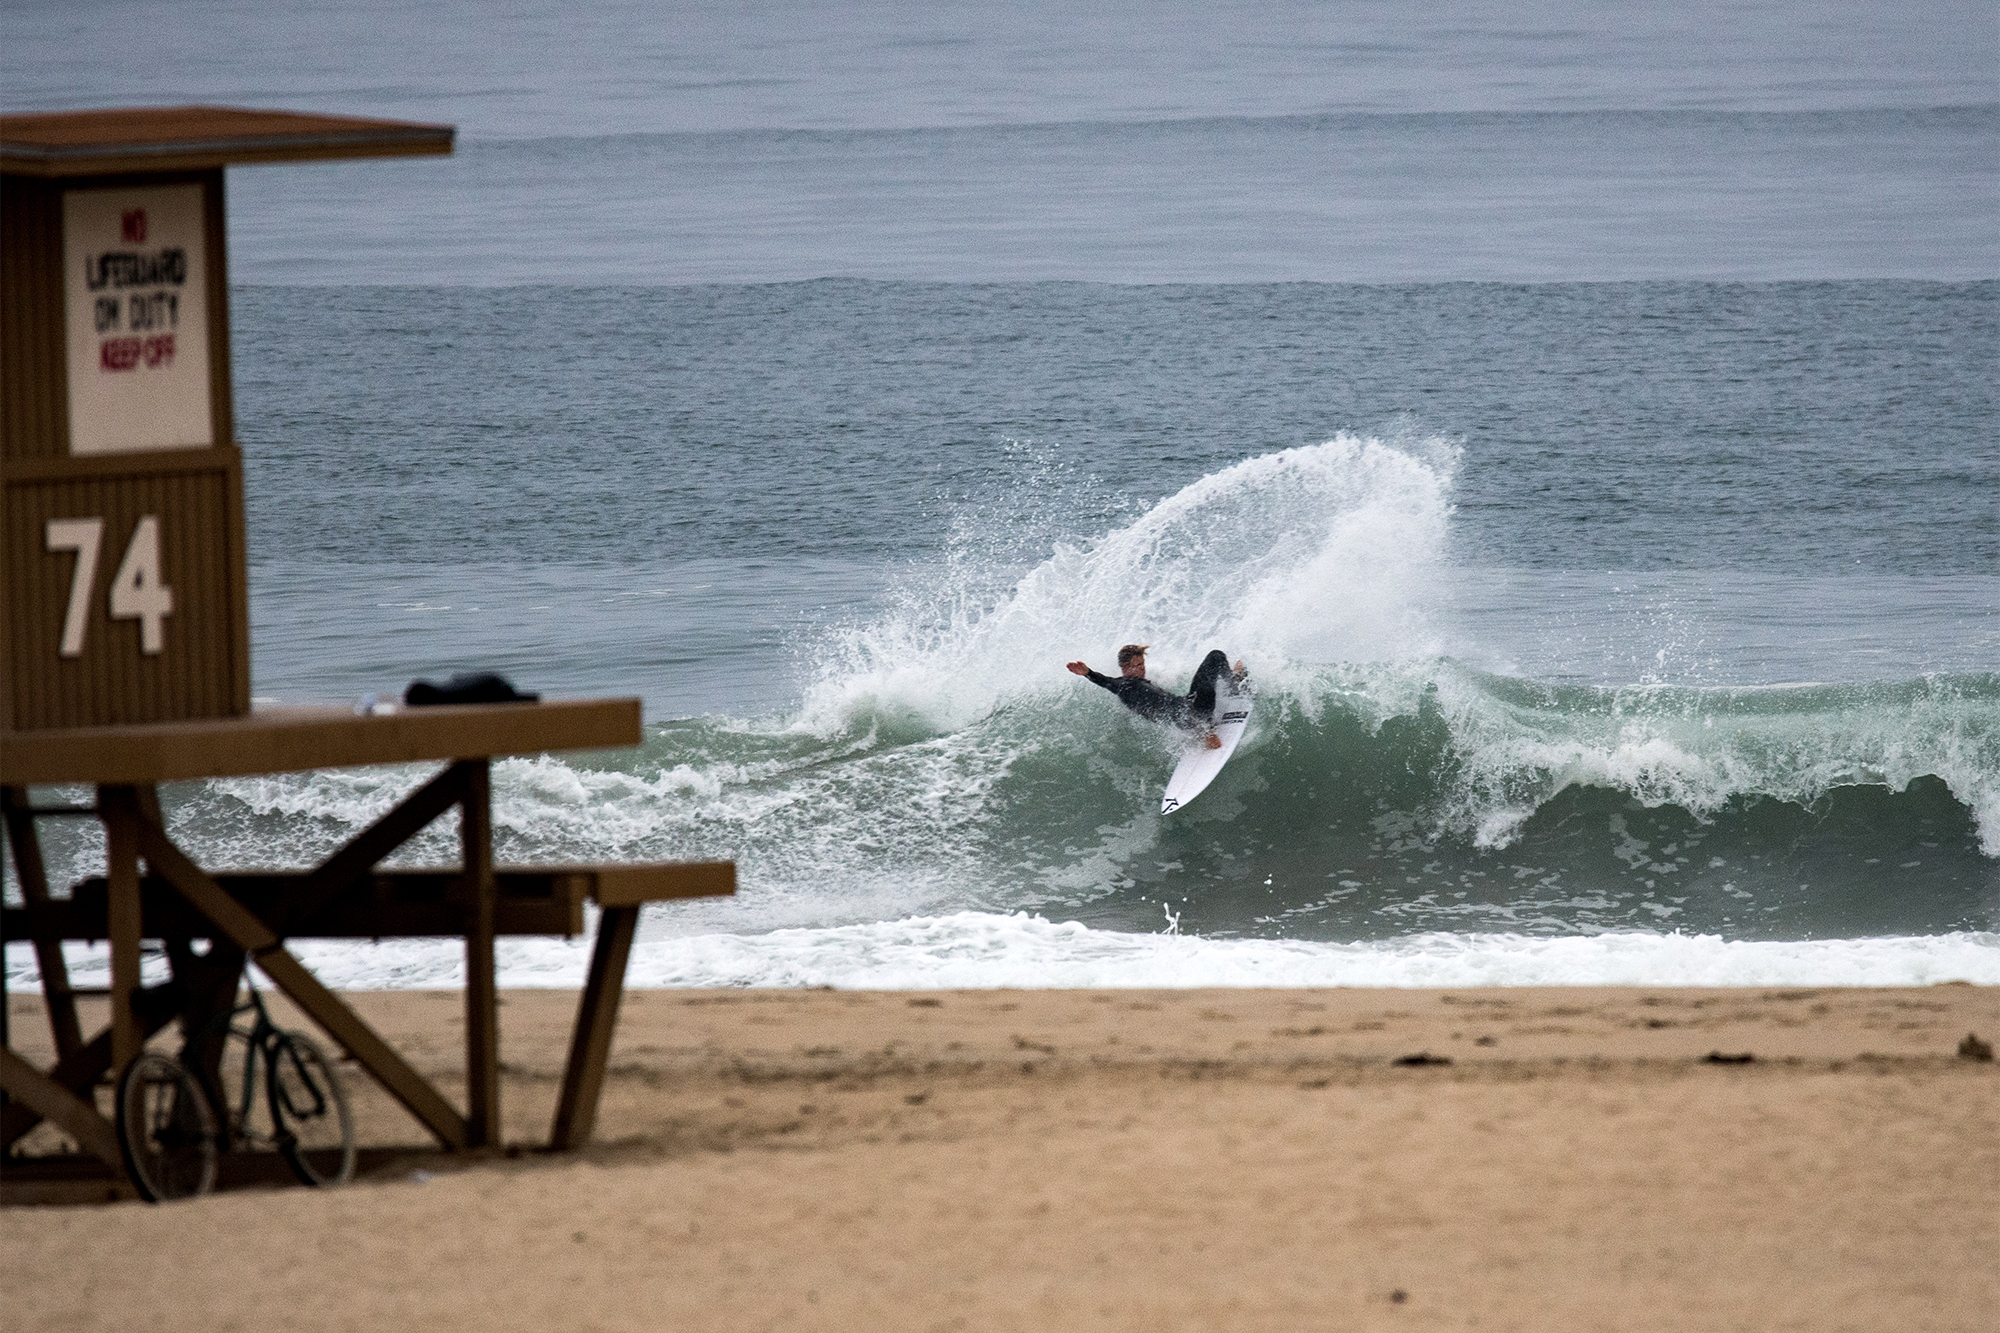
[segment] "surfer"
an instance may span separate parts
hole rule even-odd
[[[1212,650],[1197,669],[1189,692],[1185,696],[1172,693],[1146,679],[1145,651],[1150,645],[1128,644],[1118,649],[1119,677],[1109,677],[1096,672],[1081,661],[1068,662],[1067,669],[1112,692],[1129,710],[1150,720],[1169,723],[1188,731],[1206,731],[1205,745],[1212,749],[1221,747],[1221,738],[1211,729],[1216,695],[1216,679],[1229,664],[1226,654],[1220,649]],[[1240,683],[1248,673],[1240,659],[1233,668],[1234,678]]]

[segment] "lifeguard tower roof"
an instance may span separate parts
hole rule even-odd
[[[455,128],[451,125],[285,111],[190,105],[0,115],[0,173],[39,177],[99,176],[117,173],[203,170],[235,165],[364,157],[442,155],[452,152]]]

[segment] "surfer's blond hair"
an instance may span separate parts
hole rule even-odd
[[[1121,668],[1136,658],[1142,658],[1150,645],[1144,644],[1127,644],[1119,648],[1117,655],[1117,661]]]

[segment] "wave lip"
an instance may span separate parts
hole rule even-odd
[[[627,985],[637,988],[805,988],[890,990],[1271,987],[1445,988],[1507,986],[1921,986],[1951,981],[2000,986],[2000,933],[1970,931],[1936,935],[1800,941],[1734,941],[1711,935],[1628,932],[1563,937],[1430,932],[1377,942],[1339,943],[1118,933],[1022,914],[965,912],[865,924],[639,941],[631,954]],[[297,952],[327,986],[349,990],[455,989],[463,986],[463,947],[449,941],[300,941]],[[588,961],[588,940],[522,939],[500,942],[500,985],[515,988],[581,987]],[[108,949],[73,945],[65,950],[78,985],[108,977]],[[7,946],[7,982],[13,988],[39,984],[32,952],[26,945]]]

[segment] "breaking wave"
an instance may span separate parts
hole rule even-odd
[[[1755,688],[1551,683],[1482,671],[1445,652],[1437,612],[1448,589],[1453,443],[1412,434],[1388,439],[1348,436],[1238,462],[1089,537],[1064,528],[1074,489],[1029,487],[964,530],[941,565],[910,571],[890,613],[836,630],[816,646],[798,710],[782,717],[666,719],[630,754],[503,761],[494,769],[499,853],[508,860],[735,858],[743,886],[737,900],[681,904],[646,924],[652,941],[1028,914],[1078,923],[1085,940],[1159,932],[1328,942],[1682,935],[1742,942],[1929,936],[2000,929],[2000,675],[1971,673],[1872,683]],[[305,864],[338,844],[424,776],[416,769],[381,769],[201,783],[169,798],[175,831],[217,864]],[[1151,642],[1156,676],[1181,683],[1211,646],[1248,660],[1260,703],[1238,755],[1200,800],[1164,819],[1156,811],[1176,743],[1062,669],[1128,641]],[[404,860],[453,860],[454,832],[437,827]],[[84,840],[51,850],[84,866],[95,853]]]

